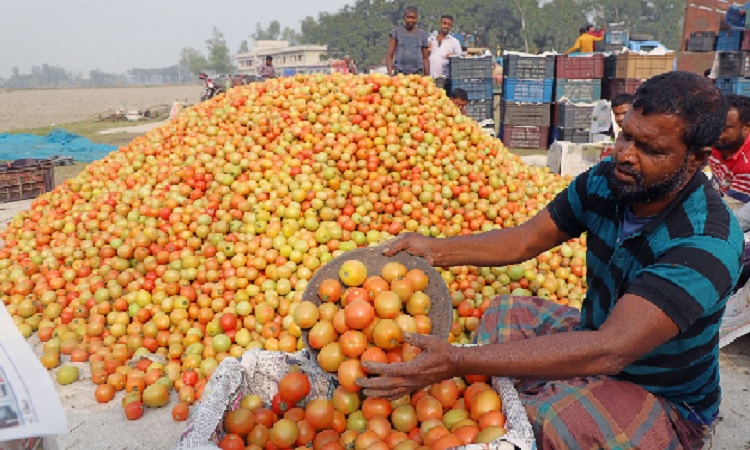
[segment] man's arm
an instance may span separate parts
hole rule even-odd
[[[743,232],[750,231],[750,203],[746,204],[735,211],[734,212],[736,218],[737,218],[741,228]]]
[[[408,363],[382,364],[365,364],[369,372],[385,375],[380,377],[358,380],[359,384],[365,388],[365,396],[397,398],[431,384],[457,376],[464,376],[472,374],[527,379],[553,380],[584,376],[617,374],[634,361],[676,335],[680,329],[661,309],[642,297],[626,294],[617,304],[609,317],[598,331],[573,331],[553,334],[521,340],[473,347],[454,347],[435,336],[409,335],[407,342],[423,349],[416,359]]]
[[[424,70],[424,74],[425,76],[429,76],[430,72],[429,53],[429,48],[427,47],[423,47],[422,50],[423,58]]]
[[[393,75],[393,70],[394,56],[396,48],[397,42],[393,36],[389,36],[389,41],[388,50],[387,54],[386,61],[387,70],[389,75]]]
[[[406,233],[387,243],[384,254],[390,256],[402,250],[425,259],[432,265],[440,267],[471,265],[483,267],[498,267],[525,261],[572,238],[558,228],[551,216],[549,210],[545,208],[531,219],[520,226],[490,231],[478,234],[440,239],[427,238],[415,233]]]
[[[605,36],[603,35],[592,35],[593,41],[600,41],[604,40]]]
[[[571,53],[581,48],[581,43],[582,39],[580,36],[575,42],[574,46],[565,52],[566,55]]]

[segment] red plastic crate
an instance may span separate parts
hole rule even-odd
[[[36,198],[38,196],[53,189],[55,185],[54,178],[54,166],[51,161],[41,160],[22,160],[28,162],[29,165],[21,165],[14,167],[7,167],[0,170],[0,203]]]
[[[638,87],[642,84],[644,80],[636,79],[630,79],[615,78],[611,79],[605,79],[603,85],[602,98],[609,100],[611,100],[616,96],[623,93],[634,95]]]
[[[501,125],[501,140],[507,148],[534,149],[544,149],[548,148],[549,140],[549,127],[522,126],[506,125]]]
[[[565,55],[558,55],[556,62],[556,78],[561,79],[599,79],[604,78],[604,57],[601,53],[589,56],[585,56],[573,57]]]
[[[743,34],[743,39],[741,43],[741,50],[744,51],[750,50],[750,32],[746,31]]]

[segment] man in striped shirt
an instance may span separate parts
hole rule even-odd
[[[436,337],[408,335],[405,341],[423,350],[412,362],[397,364],[366,364],[367,372],[384,376],[359,380],[366,395],[395,398],[450,377],[474,374],[515,378],[519,396],[531,421],[538,448],[701,448],[718,414],[720,395],[718,353],[720,321],[740,270],[743,241],[739,225],[701,170],[723,128],[727,112],[725,98],[707,79],[691,73],[672,72],[649,79],[637,90],[631,111],[626,116],[612,157],[579,176],[541,212],[521,226],[468,236],[433,239],[410,233],[391,241],[384,250],[387,256],[403,251],[423,257],[436,266],[472,265],[499,266],[519,263],[587,232],[587,294],[580,311],[536,297],[501,296],[486,310],[476,334],[479,347],[455,348]]]

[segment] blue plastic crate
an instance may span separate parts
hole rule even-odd
[[[740,28],[745,28],[745,16],[741,15],[741,11],[745,8],[732,5],[727,11],[725,20],[730,26]]]
[[[716,51],[739,51],[741,46],[743,30],[737,29],[726,31],[720,31],[717,37],[716,44]]]
[[[716,87],[725,95],[733,94],[750,97],[750,79],[736,78],[721,78],[716,80]]]
[[[454,89],[460,88],[466,91],[468,96],[468,101],[479,100],[491,100],[493,97],[493,79],[476,80],[450,80],[450,84],[449,93],[452,93]]]
[[[504,100],[511,102],[546,103],[551,103],[553,95],[554,79],[533,80],[510,78],[504,78],[503,83],[503,96]]]
[[[555,101],[558,101],[565,97],[571,102],[594,102],[601,99],[601,79],[577,80],[557,79],[555,86]]]

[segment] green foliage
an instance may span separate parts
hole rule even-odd
[[[230,54],[229,48],[224,37],[223,33],[214,26],[212,38],[206,41],[208,49],[207,64],[207,68],[212,71],[219,74],[229,74],[234,72],[234,68]]]
[[[251,37],[254,41],[263,40],[282,40],[290,42],[290,45],[298,45],[301,41],[301,37],[300,33],[290,27],[286,27],[282,30],[279,21],[273,20],[265,30],[260,23],[256,24],[256,30]]]
[[[181,52],[181,57],[180,64],[182,68],[187,68],[190,73],[196,76],[202,71],[206,70],[208,66],[206,58],[199,50],[192,48],[184,48]]]
[[[238,51],[238,53],[247,53],[249,50],[248,44],[247,40],[242,40],[244,41],[241,41]]]

